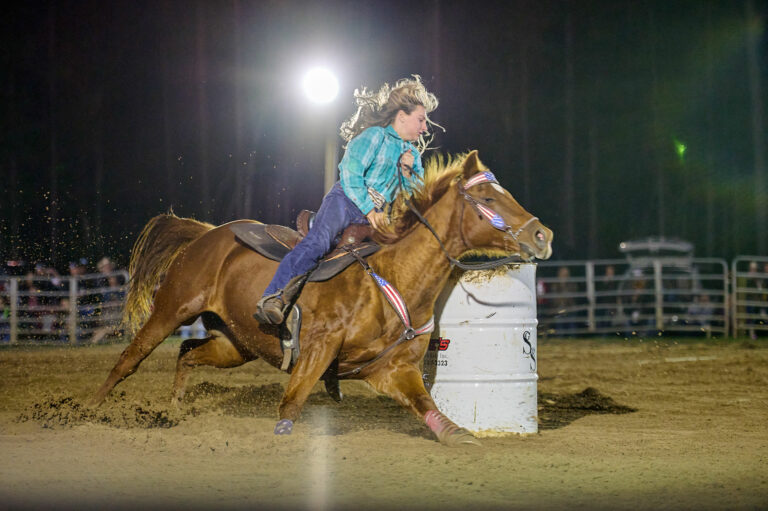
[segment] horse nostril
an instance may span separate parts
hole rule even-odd
[[[540,246],[543,246],[545,243],[545,237],[543,233],[539,230],[537,230],[535,234],[536,243]]]

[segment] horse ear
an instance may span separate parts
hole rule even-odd
[[[467,156],[464,162],[463,177],[468,178],[480,171],[482,165],[479,159],[477,150],[472,150]]]

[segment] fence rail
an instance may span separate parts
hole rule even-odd
[[[540,336],[603,335],[652,335],[660,332],[678,335],[700,335],[711,336],[768,335],[768,256],[739,256],[728,265],[723,259],[657,258],[631,262],[626,259],[578,261],[547,261],[538,263],[537,280],[537,305]],[[128,282],[127,271],[59,278],[41,277],[0,277],[0,342],[95,342],[117,333]],[[184,337],[200,335],[203,328],[199,322],[178,332]]]
[[[73,343],[87,341],[94,342],[117,333],[127,288],[128,274],[124,271],[64,277],[31,276],[21,277],[0,277],[0,342],[64,342]]]
[[[727,335],[730,331],[731,314],[729,307],[730,294],[728,264],[720,259],[666,258],[649,258],[639,261],[613,260],[542,262],[538,266],[537,284],[539,335],[594,335],[598,334],[645,335],[661,332],[680,334]]]
[[[735,337],[747,333],[753,338],[762,333],[768,333],[768,257],[756,256],[739,256],[731,263],[731,285],[732,293],[731,314],[733,326],[733,333]]]

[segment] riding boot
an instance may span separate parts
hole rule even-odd
[[[260,323],[278,325],[282,324],[287,314],[300,293],[309,276],[309,273],[294,277],[289,281],[284,290],[280,290],[276,293],[262,297],[257,304],[257,310],[254,316]]]
[[[261,298],[257,304],[257,310],[253,317],[263,324],[280,325],[284,320],[284,312],[283,312],[285,305],[281,297],[281,293],[277,293],[272,295],[268,295]]]
[[[310,272],[291,278],[282,291],[281,296],[283,303],[292,305],[297,299],[309,277],[311,270]]]

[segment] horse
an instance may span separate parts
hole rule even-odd
[[[389,231],[380,237],[382,248],[366,259],[370,269],[354,264],[326,282],[307,282],[296,302],[302,310],[301,353],[290,371],[290,378],[279,405],[276,434],[289,434],[313,387],[331,368],[342,379],[362,380],[399,403],[426,423],[440,442],[450,446],[476,442],[473,435],[442,414],[426,390],[419,366],[429,346],[430,333],[416,330],[404,338],[402,322],[369,274],[371,267],[399,291],[415,326],[429,323],[438,295],[447,283],[455,261],[469,253],[516,256],[526,261],[550,258],[553,233],[502,188],[474,151],[461,155],[428,160],[422,186],[408,198],[400,197],[395,202]],[[178,327],[202,317],[208,331],[207,338],[185,340],[179,351],[171,400],[178,406],[182,401],[189,372],[198,365],[233,368],[260,357],[277,368],[283,359],[279,327],[260,324],[253,316],[257,302],[278,265],[235,240],[229,225],[254,220],[240,220],[217,226],[168,214],[158,215],[148,222],[133,247],[129,268],[131,279],[124,315],[124,326],[135,335],[89,404],[99,406],[115,385],[136,371],[140,363]]]

